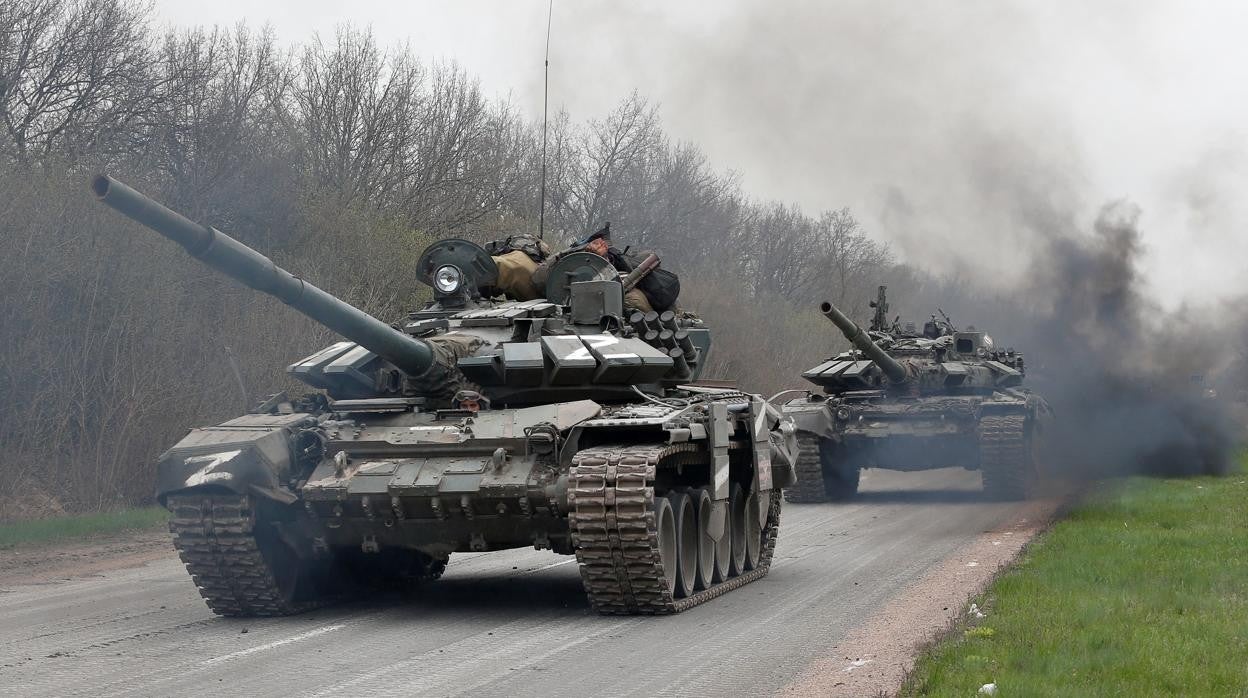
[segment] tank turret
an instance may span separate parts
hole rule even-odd
[[[869,335],[829,302],[823,302],[820,309],[822,313],[832,321],[842,332],[846,338],[880,368],[890,381],[897,383],[903,382],[911,377],[904,365],[891,357],[871,339]]]

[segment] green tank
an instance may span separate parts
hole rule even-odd
[[[343,340],[289,365],[287,372],[316,391],[300,397],[273,396],[247,415],[193,431],[162,455],[156,465],[157,499],[170,510],[174,544],[209,607],[219,615],[287,615],[370,589],[408,587],[440,577],[451,553],[533,547],[576,556],[589,601],[602,613],[655,614],[678,612],[759,578],[769,570],[780,516],[781,488],[795,481],[796,439],[792,421],[755,394],[699,381],[712,342],[709,330],[693,313],[624,314],[619,274],[595,254],[572,254],[552,266],[546,299],[511,303],[487,297],[498,270],[485,249],[465,240],[442,240],[425,250],[414,273],[433,289],[435,300],[392,327],[293,275],[222,232],[193,222],[103,174],[91,182],[98,200],[181,245],[202,262],[290,306],[341,335]]]
[[[932,316],[920,333],[889,320],[885,286],[880,286],[869,331],[865,331],[829,302],[820,309],[853,346],[804,373],[803,377],[823,389],[783,404],[783,412],[795,420],[799,437],[798,482],[784,493],[789,502],[818,502],[849,499],[857,493],[861,470],[870,468],[910,471],[958,466],[980,471],[984,492],[995,498],[1022,499],[1035,490],[1042,434],[1053,416],[1046,401],[1022,386],[1026,374],[1022,353],[998,348],[986,331],[958,331],[946,317]]]

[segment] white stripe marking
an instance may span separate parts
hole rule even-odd
[[[530,574],[542,571],[556,567],[577,562],[574,556],[573,558],[553,563],[531,570],[526,571],[525,574]]]
[[[201,663],[202,666],[208,666],[254,654],[288,644],[312,638],[345,627],[342,623],[318,628],[299,635],[275,641],[210,659]]]

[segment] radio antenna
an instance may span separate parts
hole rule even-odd
[[[548,11],[548,20],[544,66],[544,87],[542,139],[540,199],[539,210],[539,239],[544,240],[544,223],[546,203],[547,163],[548,104],[549,86],[549,57],[551,26],[551,20],[553,13],[553,0],[549,0]]]

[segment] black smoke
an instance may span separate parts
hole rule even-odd
[[[1222,474],[1229,469],[1243,427],[1230,417],[1234,385],[1243,382],[1242,344],[1248,317],[1232,303],[1168,311],[1156,301],[1140,270],[1145,248],[1141,231],[1142,210],[1128,200],[1106,203],[1084,229],[1072,217],[1047,205],[1026,206],[1025,227],[1032,241],[1031,261],[1025,276],[1003,291],[972,280],[926,280],[908,297],[937,299],[959,324],[973,324],[1024,353],[1028,367],[1027,386],[1046,398],[1057,415],[1044,438],[1047,471],[1066,479],[1089,479],[1135,473],[1158,475]]]
[[[1141,472],[1152,474],[1217,474],[1227,472],[1235,441],[1234,430],[1213,388],[1214,374],[1226,365],[1222,328],[1205,319],[1167,312],[1150,300],[1138,271],[1143,250],[1140,231],[1141,209],[1126,201],[1105,204],[1094,222],[1090,236],[1054,238],[1033,264],[1030,291],[1054,298],[1051,311],[1037,316],[1033,334],[1045,362],[1034,382],[1059,410],[1052,441],[1054,462],[1073,475],[1099,475]]]

